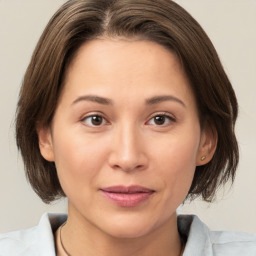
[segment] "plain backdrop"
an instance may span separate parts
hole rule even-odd
[[[177,0],[176,1],[192,14],[199,22],[212,40],[218,52],[227,73],[236,91],[240,107],[239,117],[236,129],[241,153],[241,159],[234,185],[231,189],[227,186],[224,190],[220,190],[218,200],[212,204],[203,203],[197,200],[178,209],[178,213],[188,213],[197,214],[212,229],[225,229],[252,232],[256,233],[256,165],[255,161],[256,157],[256,52],[256,0]],[[49,19],[57,9],[65,1],[61,0],[0,0],[0,123],[0,233],[32,226],[37,224],[40,217],[45,211],[56,212],[66,212],[66,200],[62,200],[51,205],[45,205],[35,194],[27,182],[24,174],[22,160],[17,152],[14,137],[14,129],[15,111],[19,90],[25,70],[29,62],[32,52],[41,33]]]

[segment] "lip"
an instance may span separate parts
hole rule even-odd
[[[133,207],[137,206],[146,201],[152,196],[155,191],[151,189],[137,185],[128,186],[118,185],[119,186],[114,186],[102,188],[100,190],[107,199],[114,203],[118,206],[125,207]]]

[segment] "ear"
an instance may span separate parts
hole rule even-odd
[[[215,128],[216,127],[214,127],[208,123],[209,124],[205,125],[201,132],[201,136],[200,143],[198,150],[196,164],[197,166],[204,165],[210,162],[213,157],[216,150],[218,138],[217,132]]]
[[[38,127],[37,126],[38,141],[41,154],[46,161],[53,162],[54,160],[54,154],[52,141],[52,137],[51,130],[49,126],[45,127],[40,127],[42,126]]]

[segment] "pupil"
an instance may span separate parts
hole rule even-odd
[[[98,116],[93,116],[92,119],[92,124],[95,125],[100,125],[102,122],[102,117]]]
[[[155,119],[155,123],[158,125],[163,125],[165,122],[165,117],[163,116],[157,116],[153,119]]]

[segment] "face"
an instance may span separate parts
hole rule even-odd
[[[59,179],[63,189],[69,200],[69,215],[80,219],[87,225],[113,236],[126,237],[136,237],[144,235],[176,221],[176,209],[186,197],[192,181],[196,165],[202,164],[200,159],[207,147],[207,136],[200,128],[196,103],[188,81],[175,55],[156,43],[145,41],[136,41],[103,39],[88,42],[81,47],[66,73],[65,84],[50,128],[40,130],[39,135],[41,152],[45,159],[55,162]]]

